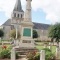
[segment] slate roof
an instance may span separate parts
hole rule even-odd
[[[39,29],[46,30],[48,29],[50,25],[48,24],[39,23],[33,22],[34,26],[33,28],[35,29]],[[11,23],[11,19],[9,19],[2,25],[5,26],[12,26]]]
[[[34,27],[32,28],[37,29],[47,30],[50,26],[49,24],[38,23],[32,22],[34,23]]]
[[[16,0],[16,3],[13,11],[16,11],[23,12],[21,4],[21,1],[20,0]]]
[[[3,24],[1,25],[3,26],[11,26],[11,19],[9,19]]]

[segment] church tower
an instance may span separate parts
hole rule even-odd
[[[20,0],[16,0],[16,2],[15,6],[13,10],[11,23],[13,24],[17,23],[21,24],[20,23],[23,19],[24,11],[22,10],[21,1]]]

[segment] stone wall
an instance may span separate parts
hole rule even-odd
[[[9,35],[11,30],[11,26],[5,26],[3,27],[4,35],[3,39],[5,40],[9,40],[10,39],[10,35]]]
[[[37,29],[33,29],[36,30],[38,34],[38,38],[36,39],[45,41],[49,40],[50,42],[50,38],[48,38],[48,30]]]

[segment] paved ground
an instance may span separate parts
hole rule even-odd
[[[22,59],[17,59],[20,60],[28,60],[25,58],[20,58]]]
[[[22,58],[21,60],[28,60],[26,58]]]

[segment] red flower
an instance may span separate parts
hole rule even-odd
[[[36,54],[35,50],[34,52],[33,52],[35,56]]]
[[[5,45],[1,48],[6,49],[8,47]]]

